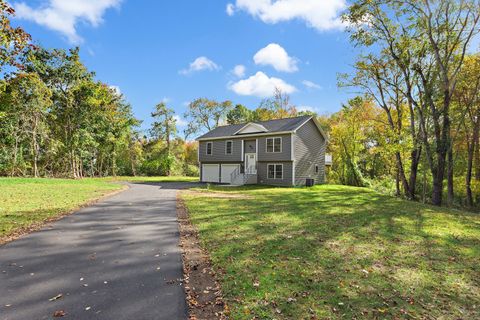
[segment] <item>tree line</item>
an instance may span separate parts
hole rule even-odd
[[[352,43],[363,51],[354,65],[355,73],[341,76],[339,85],[356,89],[365,97],[364,101],[353,100],[341,112],[337,121],[346,121],[360,111],[363,122],[357,122],[348,129],[360,135],[354,148],[348,148],[348,140],[340,139],[343,164],[347,176],[341,178],[363,184],[358,168],[359,154],[363,148],[377,155],[377,161],[386,156],[395,163],[395,176],[398,193],[410,199],[417,199],[419,191],[426,193],[433,204],[440,205],[445,202],[451,205],[456,201],[462,201],[468,206],[474,206],[475,198],[478,206],[480,190],[472,188],[472,175],[478,182],[480,167],[479,144],[480,116],[479,88],[480,82],[480,58],[478,53],[472,53],[472,42],[479,33],[480,6],[477,0],[403,1],[392,0],[376,1],[353,1],[344,17]],[[465,199],[455,199],[455,187],[465,190]],[[419,171],[423,174],[422,188],[418,187]],[[463,176],[463,184],[455,183]],[[431,188],[427,192],[427,183],[429,179]],[[386,151],[382,156],[376,150]]]
[[[361,49],[352,73],[339,75],[339,86],[356,93],[338,112],[328,115],[318,115],[311,112],[299,112],[288,96],[279,90],[254,109],[226,100],[220,102],[206,98],[194,99],[183,116],[188,122],[182,138],[178,135],[175,111],[162,102],[155,106],[152,113],[153,122],[147,133],[139,130],[140,121],[134,118],[130,106],[123,96],[101,81],[81,63],[78,50],[47,50],[32,44],[29,35],[19,28],[11,28],[8,19],[14,11],[1,0],[1,71],[4,76],[0,90],[0,175],[54,176],[157,175],[182,174],[197,175],[197,143],[187,141],[220,125],[268,120],[310,114],[317,117],[329,135],[328,150],[333,156],[333,165],[328,171],[328,182],[369,187],[409,199],[441,204],[480,207],[480,56],[471,45],[474,38],[479,36],[480,7],[476,0],[402,1],[353,1],[344,17],[352,44]]]
[[[81,61],[78,48],[67,50],[58,49],[48,50],[34,43],[24,29],[11,27],[10,19],[16,13],[5,1],[1,0],[0,5],[0,100],[0,175],[10,176],[57,177],[70,177],[74,178],[140,174],[151,175],[180,174],[195,175],[199,173],[196,164],[196,145],[175,136],[175,124],[164,105],[157,106],[152,114],[154,121],[151,130],[143,133],[140,128],[141,121],[134,117],[129,103],[116,89],[101,81]],[[167,132],[161,131],[167,113]]]

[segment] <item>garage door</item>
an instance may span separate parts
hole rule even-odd
[[[221,182],[224,183],[231,183],[231,175],[239,166],[238,164],[230,165],[222,164],[221,167]]]
[[[202,181],[205,182],[219,182],[219,165],[217,164],[203,164],[202,167]]]

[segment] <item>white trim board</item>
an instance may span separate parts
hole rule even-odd
[[[279,132],[269,132],[254,134],[249,134],[241,137],[245,138],[267,136],[278,135],[282,135],[294,133],[296,131],[283,131]],[[195,139],[198,141],[206,141],[219,140],[230,139],[239,138],[239,136],[236,136],[233,135],[229,136],[214,137]]]
[[[241,133],[245,134],[249,133],[268,132],[268,131],[264,126],[253,122],[249,122],[240,129],[234,133],[234,135],[241,134]],[[248,127],[253,127],[251,128]]]

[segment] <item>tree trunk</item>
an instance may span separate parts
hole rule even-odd
[[[399,152],[396,152],[397,171],[405,193],[405,195],[408,199],[412,199],[412,195],[410,192],[410,187],[406,178],[406,177],[402,161],[401,156]]]
[[[472,171],[475,145],[475,143],[471,143],[468,147],[468,152],[467,169],[465,178],[466,194],[466,205],[469,207],[473,207],[473,196],[471,186]]]
[[[478,181],[480,181],[480,134],[478,134],[477,137],[476,141],[475,156],[475,179]]]
[[[11,177],[13,177],[15,173],[16,166],[18,155],[18,137],[16,134],[15,139],[15,145],[14,149],[13,160],[11,172]]]
[[[427,172],[426,168],[424,168],[423,173],[423,184],[422,195],[423,203],[426,203],[426,197],[427,179],[427,175],[426,177]]]
[[[410,168],[409,185],[409,192],[413,201],[416,197],[416,185],[418,168],[420,161],[422,149],[420,146],[419,148],[412,150],[411,155],[411,164]]]
[[[480,135],[480,121],[476,120],[479,122],[474,123],[473,133],[471,142],[468,142],[468,136],[467,139],[468,152],[467,163],[467,169],[465,179],[466,186],[467,206],[472,207],[474,206],[474,202],[473,195],[471,187],[471,183],[473,171],[474,158],[480,149],[480,145],[478,144]],[[476,168],[477,172],[480,168]],[[478,167],[478,161],[477,164]]]
[[[454,177],[453,170],[454,172],[453,161],[453,148],[451,145],[448,151],[448,157],[447,178],[447,190],[448,188],[447,197],[448,205],[451,206],[454,204]]]
[[[33,174],[36,179],[38,176],[37,160],[38,154],[38,149],[36,133],[37,124],[37,120],[35,118],[34,123],[32,130],[32,147],[33,167]]]
[[[396,180],[395,178],[396,186],[396,196],[399,197],[401,193],[400,190],[400,176],[399,172],[398,167],[397,165],[396,176]]]

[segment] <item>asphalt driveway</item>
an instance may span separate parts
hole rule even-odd
[[[27,319],[52,319],[56,311],[64,319],[187,319],[187,309],[182,280],[183,276],[176,211],[176,193],[178,189],[188,187],[188,183],[166,183],[162,184],[131,184],[130,189],[60,220],[42,230],[23,237],[0,248],[0,320]]]

